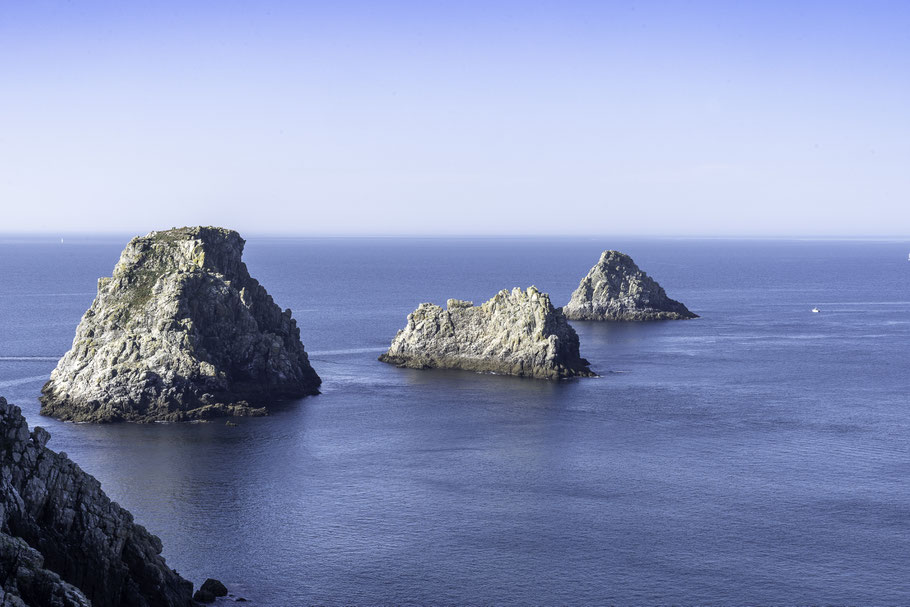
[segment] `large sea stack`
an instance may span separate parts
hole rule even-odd
[[[594,376],[586,360],[580,357],[578,336],[561,312],[552,306],[548,295],[531,286],[525,291],[518,288],[500,291],[495,297],[480,306],[473,306],[472,302],[450,299],[446,309],[425,302],[408,316],[406,328],[398,332],[389,349],[379,360],[404,367],[417,368],[451,368],[547,379],[559,379],[580,376]]]
[[[155,232],[131,240],[114,269],[112,277],[99,279],[97,296],[78,326],[72,348],[60,361],[42,391],[42,413],[65,420],[96,422],[127,421],[180,421],[224,415],[263,415],[269,402],[317,394],[321,381],[310,365],[290,310],[281,310],[266,291],[248,272],[241,258],[245,241],[235,231],[212,227],[194,227]]]
[[[160,555],[162,548],[160,540],[134,521],[131,514],[107,497],[96,479],[83,471],[63,453],[56,453],[45,446],[51,436],[39,426],[31,432],[19,408],[0,397],[0,557],[0,604],[4,607],[190,607],[193,585],[170,569]]]
[[[669,298],[663,288],[638,267],[629,255],[616,251],[604,251],[597,263],[582,280],[579,286],[572,295],[570,301],[563,309],[566,317],[572,320],[622,321],[644,321],[689,319],[699,317],[688,310],[684,304]]]

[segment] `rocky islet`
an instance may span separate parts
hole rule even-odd
[[[97,296],[77,327],[72,347],[61,359],[41,393],[42,413],[64,420],[96,422],[127,421],[181,421],[222,416],[263,415],[272,401],[317,394],[321,380],[310,364],[290,309],[282,311],[262,286],[251,276],[241,258],[245,242],[236,231],[213,227],[190,227],[150,233],[133,239],[124,250],[111,277],[99,279]]]
[[[380,356],[380,361],[410,368],[452,368],[480,372],[505,374],[545,379],[558,379],[593,376],[587,361],[580,356],[578,336],[561,312],[552,306],[549,296],[533,287],[526,289],[503,290],[478,307],[471,302],[453,299],[447,301],[447,310],[430,303],[424,303],[408,316],[406,327],[397,334],[387,352]]]
[[[599,260],[582,280],[563,311],[569,320],[628,321],[678,320],[698,318],[684,304],[668,297],[664,289],[637,266],[631,257],[618,251],[610,250],[603,252]]]

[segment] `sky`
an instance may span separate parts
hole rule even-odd
[[[255,234],[387,235],[910,236],[910,2],[621,2],[472,2],[324,2],[146,1],[117,2],[0,0],[0,232],[139,233],[181,225],[220,225]]]

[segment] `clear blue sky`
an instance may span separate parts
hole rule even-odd
[[[221,224],[249,233],[347,234],[875,235],[910,235],[910,2],[430,2],[56,2],[0,0],[0,231],[112,231],[136,233],[183,224]]]

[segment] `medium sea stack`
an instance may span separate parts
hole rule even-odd
[[[262,286],[250,276],[241,258],[245,241],[235,231],[214,227],[189,227],[156,232],[130,240],[110,278],[99,279],[97,296],[78,326],[71,350],[61,359],[42,391],[42,414],[66,420],[93,422],[132,421],[181,421],[225,415],[264,415],[270,402],[316,394],[322,381],[310,365],[290,309],[282,311]]]
[[[578,336],[561,312],[552,306],[548,295],[532,286],[525,291],[518,288],[500,291],[495,297],[480,306],[473,306],[472,302],[450,299],[446,309],[425,302],[408,316],[406,328],[398,332],[387,353],[379,357],[380,361],[411,368],[449,368],[548,379],[560,379],[581,376],[595,376],[588,367],[588,361],[580,357]]]
[[[663,288],[638,267],[628,255],[617,251],[604,251],[597,263],[582,280],[579,286],[573,293],[570,302],[562,309],[566,316],[571,320],[630,321],[675,320],[697,318],[696,314],[689,311],[684,304],[669,298]]]
[[[56,453],[45,446],[50,437],[46,430],[36,426],[31,433],[19,408],[0,397],[0,555],[0,604],[4,607],[190,607],[193,585],[170,569],[161,555],[161,540],[133,521],[131,513],[108,498],[95,478],[84,472],[63,453]]]

